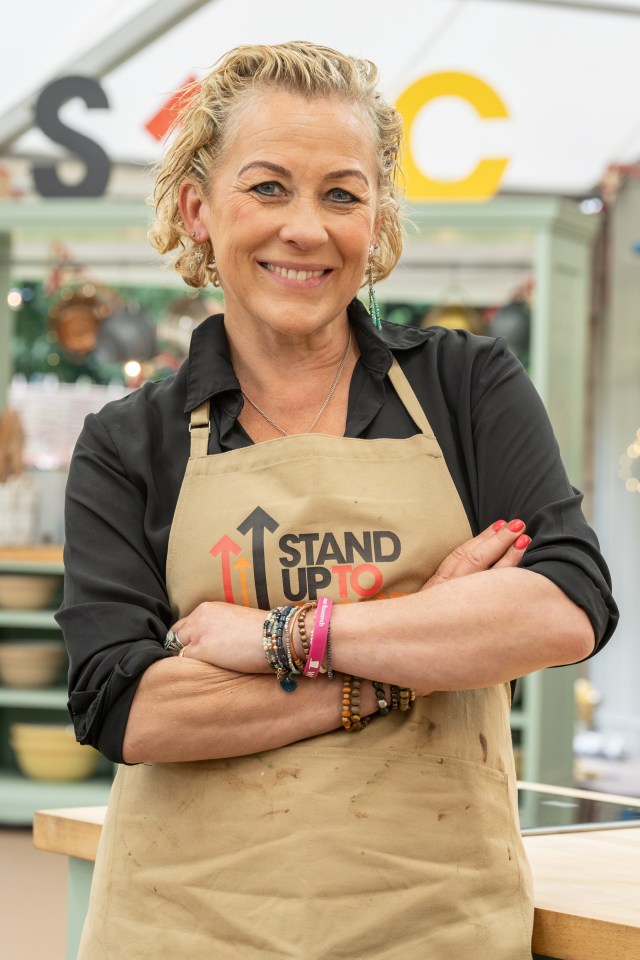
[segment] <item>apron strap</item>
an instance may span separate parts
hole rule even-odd
[[[436,438],[426,416],[408,380],[394,356],[388,375],[399,398],[416,425],[425,436]]]
[[[210,401],[206,400],[191,412],[189,431],[191,440],[190,445],[190,458],[197,458],[206,457],[208,453],[208,442],[211,431],[209,415],[210,413]]]

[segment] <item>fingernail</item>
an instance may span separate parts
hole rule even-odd
[[[514,547],[519,550],[524,550],[528,546],[532,539],[526,534],[522,534],[515,542]]]
[[[508,525],[508,529],[512,532],[518,532],[524,529],[525,524],[521,519],[516,519],[511,521]]]
[[[492,528],[494,531],[498,531],[506,526],[506,521],[501,519],[497,521],[493,524]]]

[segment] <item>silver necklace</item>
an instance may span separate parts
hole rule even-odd
[[[329,391],[320,409],[306,433],[311,433],[322,415],[333,395],[342,375],[351,344],[351,329],[349,329],[349,334],[348,341],[337,372]],[[286,437],[291,435],[278,425],[247,395],[241,387],[243,396],[256,411],[273,427],[281,434]]]

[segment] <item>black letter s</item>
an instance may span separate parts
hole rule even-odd
[[[66,147],[83,161],[86,167],[85,177],[78,183],[69,185],[62,182],[57,174],[56,164],[38,165],[32,169],[36,188],[43,197],[95,197],[103,195],[108,183],[111,166],[110,158],[100,146],[88,137],[68,127],[59,120],[58,113],[61,107],[72,98],[80,97],[89,108],[108,108],[109,104],[103,89],[95,79],[79,76],[68,76],[56,80],[42,90],[35,107],[36,125],[54,142]]]

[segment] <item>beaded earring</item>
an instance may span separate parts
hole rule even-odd
[[[191,237],[198,245],[196,249],[193,254],[195,259],[198,264],[202,263],[204,259],[204,255],[203,248],[199,241],[196,238],[196,232],[192,230]]]
[[[378,246],[372,244],[369,249],[368,272],[369,311],[373,323],[377,330],[381,330],[381,322],[379,308],[374,288],[373,273],[373,255]]]

